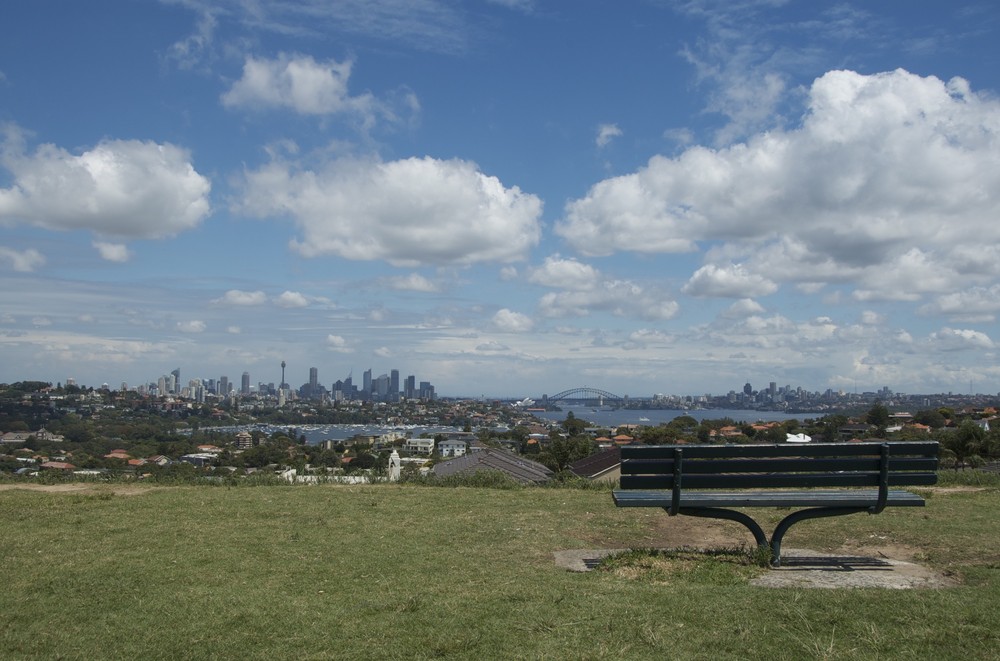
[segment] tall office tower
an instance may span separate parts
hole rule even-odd
[[[377,394],[380,401],[386,401],[389,391],[390,379],[388,375],[383,374],[376,379],[373,385],[373,391]]]
[[[315,397],[319,395],[318,378],[318,369],[315,367],[311,367],[309,371],[309,394],[311,397]]]
[[[362,388],[366,398],[371,394],[372,390],[372,372],[371,367],[363,373],[363,386]]]
[[[748,381],[744,386],[743,388],[743,392],[745,396],[749,396],[752,395],[753,390],[751,385]]]
[[[408,399],[412,399],[416,397],[416,392],[415,375],[410,375],[406,377],[404,389],[404,397]]]
[[[241,388],[241,393],[244,395],[250,395],[250,377],[249,372],[245,371],[242,375]]]
[[[772,398],[772,399],[776,396],[777,392],[777,389],[776,382],[770,382],[769,385],[769,391]]]
[[[227,376],[221,376],[219,379],[218,394],[225,396],[229,394],[229,382]]]
[[[167,382],[168,380],[166,376],[161,376],[158,380],[157,386],[158,394],[161,397],[167,394],[168,390],[168,386]]]
[[[393,369],[390,373],[390,378],[389,393],[393,398],[397,398],[400,390],[400,386],[399,369]]]
[[[172,392],[178,392],[180,388],[180,368],[176,368],[169,373],[173,376],[173,385]]]

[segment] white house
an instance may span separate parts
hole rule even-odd
[[[466,441],[457,439],[445,439],[437,443],[438,450],[441,457],[457,457],[464,456],[467,451],[467,445]]]
[[[435,442],[433,438],[408,438],[404,444],[402,449],[407,452],[419,454],[429,455],[433,453]]]

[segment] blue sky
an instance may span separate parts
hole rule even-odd
[[[0,9],[0,381],[74,379],[88,385],[150,382],[179,366],[183,379],[250,376],[253,382],[278,382],[282,359],[295,386],[316,366],[322,382],[394,369],[434,383],[442,395],[535,396],[584,385],[630,395],[719,393],[772,381],[811,389],[1000,392],[1000,45],[1000,11],[993,2],[591,1],[251,0],[16,0]]]

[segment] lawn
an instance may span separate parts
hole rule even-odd
[[[957,579],[958,587],[933,590],[844,589],[840,590],[776,589],[750,586],[749,577],[768,570],[744,563],[740,554],[685,554],[668,565],[573,573],[555,566],[552,552],[566,549],[661,545],[675,521],[659,511],[615,509],[607,492],[564,489],[440,488],[386,484],[363,486],[158,487],[80,486],[81,491],[0,490],[0,558],[4,578],[0,593],[0,658],[135,659],[265,658],[270,659],[518,658],[529,659],[750,659],[857,658],[993,659],[1000,653],[1000,488],[929,491],[928,507],[812,521],[795,526],[785,544],[828,551],[877,540]],[[742,539],[739,526],[722,522],[735,540]]]

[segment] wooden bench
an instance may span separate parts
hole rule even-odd
[[[845,443],[742,445],[630,445],[621,447],[621,488],[612,493],[618,507],[663,507],[671,516],[679,514],[736,521],[749,529],[758,546],[770,550],[771,565],[780,567],[782,538],[793,524],[808,519],[864,512],[875,514],[890,506],[918,507],[926,504],[920,495],[890,487],[931,485],[937,482],[938,442],[865,442]],[[802,508],[787,515],[776,527],[769,541],[761,526],[748,514],[730,508],[765,508]]]

